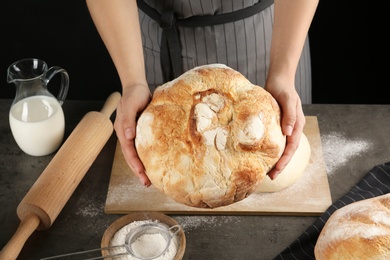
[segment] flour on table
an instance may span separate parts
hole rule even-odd
[[[117,204],[119,205],[128,203],[129,196],[136,201],[140,201],[144,200],[144,192],[148,192],[148,188],[142,185],[136,177],[129,175],[134,173],[130,173],[128,174],[124,174],[123,176],[119,176],[117,180],[119,182],[115,185],[115,189],[110,190],[110,196],[107,197],[106,204],[110,205],[111,204]]]
[[[352,140],[338,133],[329,133],[331,134],[322,135],[321,137],[323,149],[323,153],[324,159],[326,163],[328,175],[332,175],[336,169],[348,163],[349,159],[362,153],[367,151],[371,147],[370,143],[364,140]]]
[[[240,221],[240,219],[233,216],[224,216],[220,215],[222,216],[177,216],[173,218],[178,222],[185,232],[190,231],[196,229],[200,227],[211,227],[209,226],[215,227],[222,226],[220,225],[229,223],[233,222],[236,223]]]
[[[99,207],[93,204],[93,202],[90,202],[90,204],[86,205],[83,207],[78,208],[75,214],[78,215],[80,215],[84,217],[94,217],[98,215],[102,212],[103,212],[104,206],[104,205],[99,206]]]

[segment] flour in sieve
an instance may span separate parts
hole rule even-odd
[[[145,220],[143,221],[134,221],[117,231],[113,237],[110,242],[110,246],[123,245],[125,244],[126,235],[133,229],[141,225],[152,222],[151,220]],[[143,252],[139,252],[145,255],[151,255],[153,249],[145,245],[151,243],[160,244],[164,239],[161,235],[159,236],[149,237],[145,238],[143,246],[139,244],[140,241],[133,245],[131,245],[134,249],[139,250],[142,248]],[[178,236],[173,236],[170,244],[166,252],[161,256],[154,259],[157,260],[169,260],[173,259],[177,252],[178,244]],[[126,247],[119,247],[117,248],[110,249],[110,255],[120,254],[123,253],[127,253]],[[115,257],[116,260],[137,260],[139,259],[134,257],[129,254],[125,256]]]
[[[164,236],[161,234],[157,233],[155,234],[146,234],[142,235],[135,240],[131,245],[132,250],[136,255],[141,256],[148,258],[154,257],[155,256],[161,254],[167,245]],[[150,246],[144,246],[146,245],[152,245]]]

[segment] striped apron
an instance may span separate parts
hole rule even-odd
[[[197,66],[214,63],[222,63],[238,71],[254,84],[264,87],[269,66],[269,55],[271,42],[273,21],[273,0],[164,0],[137,0],[138,5],[145,61],[146,77],[151,91],[164,83]],[[309,43],[307,38],[297,69],[295,83],[297,91],[301,98],[303,104],[311,104],[311,69]]]

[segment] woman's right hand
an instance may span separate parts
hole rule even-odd
[[[145,172],[144,166],[139,158],[135,147],[136,127],[137,117],[147,106],[151,99],[151,93],[148,86],[140,85],[135,85],[124,88],[121,99],[116,110],[116,118],[114,123],[114,127],[125,159],[130,168],[139,179],[143,185],[149,187],[151,183]]]
[[[120,0],[116,1],[94,0],[87,0],[87,6],[96,27],[111,57],[119,76],[123,88],[122,97],[118,105],[115,119],[114,126],[125,160],[129,166],[145,186],[150,186],[151,182],[146,175],[144,166],[139,158],[135,148],[136,126],[137,117],[147,106],[151,98],[151,94],[146,79],[145,67],[141,31],[138,12],[137,1],[133,0]]]

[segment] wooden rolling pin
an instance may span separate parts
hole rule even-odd
[[[113,132],[113,125],[110,119],[111,115],[115,110],[121,96],[117,91],[109,96],[100,112],[93,111],[86,114],[79,123],[58,151],[45,169],[17,207],[17,214],[21,222],[17,230],[13,236],[0,252],[0,260],[15,260],[18,256],[26,241],[35,230],[43,230],[47,229],[51,226],[78,185],[110,137]]]

